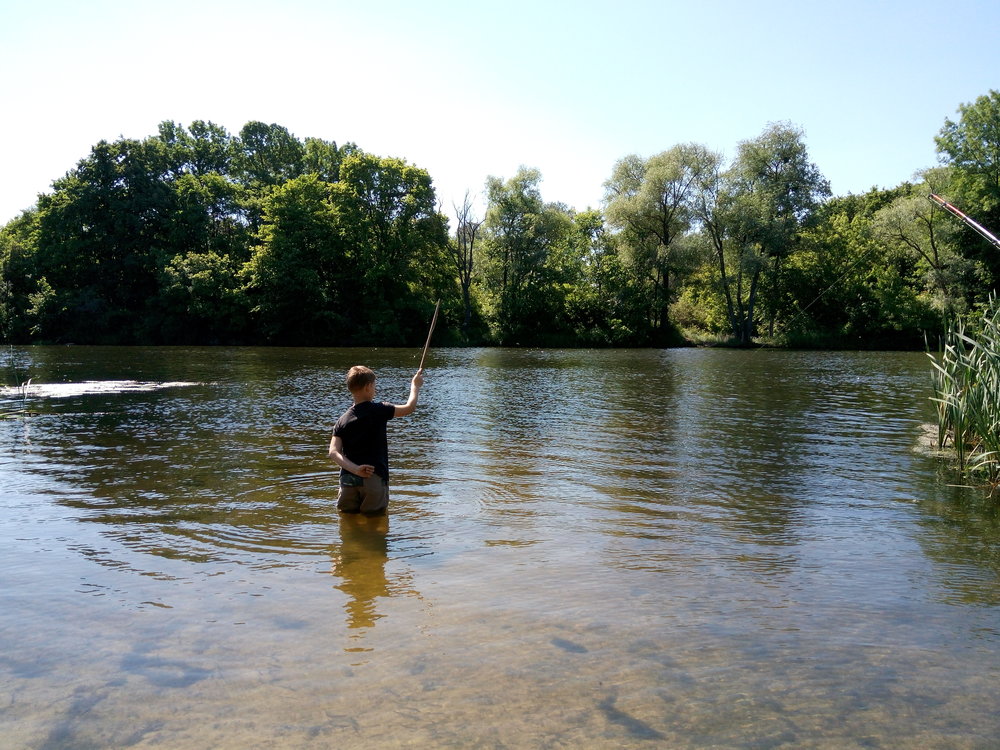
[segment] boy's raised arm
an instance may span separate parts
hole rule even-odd
[[[403,417],[413,413],[416,407],[418,401],[420,389],[423,383],[423,369],[419,369],[413,377],[411,381],[410,393],[406,403],[402,405],[394,405],[394,417]]]

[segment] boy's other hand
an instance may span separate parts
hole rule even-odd
[[[419,369],[413,377],[411,382],[414,387],[420,388],[423,384],[423,369]]]
[[[363,477],[371,477],[374,473],[374,465],[359,465],[357,475]]]

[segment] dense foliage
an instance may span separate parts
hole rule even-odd
[[[435,300],[444,301],[440,343],[595,346],[660,346],[692,341],[857,347],[923,346],[924,336],[979,305],[1000,285],[1000,253],[926,198],[931,191],[943,195],[990,228],[1000,229],[1000,94],[992,90],[946,121],[936,139],[941,162],[913,183],[833,198],[820,169],[810,160],[802,131],[788,123],[772,123],[758,136],[741,143],[730,163],[702,144],[679,144],[651,157],[625,156],[607,179],[603,209],[582,211],[541,200],[539,171],[523,167],[510,178],[489,177],[483,217],[466,198],[450,227],[425,169],[317,138],[299,139],[278,125],[251,121],[235,136],[211,122],[162,123],[154,137],[100,143],[31,207],[0,230],[0,336],[6,342],[143,343],[257,343],[302,345],[419,344]]]

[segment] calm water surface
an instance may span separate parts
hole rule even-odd
[[[340,518],[334,508],[337,477],[325,454],[332,424],[348,404],[342,372],[360,361],[378,370],[380,398],[402,403],[420,352],[406,350],[151,349],[19,348],[2,353],[7,385],[18,371],[33,378],[26,405],[37,415],[0,421],[0,741],[4,748],[484,747],[996,748],[1000,731],[1000,513],[978,492],[957,488],[920,446],[931,415],[928,363],[922,354],[745,352],[708,350],[536,351],[487,349],[434,351],[417,414],[389,424],[393,472],[391,514],[383,519]],[[21,405],[14,390],[0,392],[8,410]]]

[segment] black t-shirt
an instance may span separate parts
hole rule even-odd
[[[387,435],[386,424],[394,415],[395,407],[391,403],[366,401],[352,406],[341,416],[334,428],[333,435],[342,439],[344,456],[359,465],[369,464],[375,467],[375,473],[387,481],[389,476]],[[342,481],[350,473],[342,468],[341,473]]]

